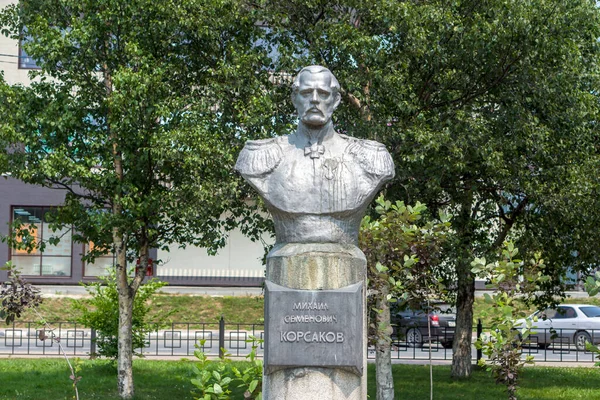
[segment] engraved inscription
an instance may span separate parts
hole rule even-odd
[[[321,343],[342,343],[344,340],[344,332],[314,332],[308,331],[304,332],[300,331],[283,331],[279,333],[281,334],[281,342],[299,342],[302,340],[306,343],[312,343],[310,342]]]
[[[283,320],[285,324],[302,323],[337,323],[337,317],[334,315],[286,315]]]
[[[328,303],[307,302],[304,302],[300,303],[294,303],[293,310],[328,310],[329,308],[327,304]]]
[[[298,366],[346,367],[358,374],[362,375],[363,345],[363,284],[359,283],[340,289],[315,291],[290,289],[266,281],[266,334],[265,365],[267,374],[279,369]]]

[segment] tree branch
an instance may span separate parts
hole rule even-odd
[[[498,248],[502,245],[506,238],[510,230],[513,226],[519,216],[521,216],[524,212],[529,200],[527,196],[525,196],[514,209],[511,213],[510,217],[507,216],[502,209],[501,206],[499,207],[500,213],[504,222],[503,226],[492,247],[492,249]]]

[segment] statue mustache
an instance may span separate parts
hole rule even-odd
[[[311,112],[317,112],[321,115],[324,115],[324,113],[319,109],[315,107],[313,107],[305,111],[304,115],[306,115]]]

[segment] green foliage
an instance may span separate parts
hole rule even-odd
[[[37,78],[28,86],[0,86],[0,98],[4,114],[0,148],[11,150],[2,155],[2,172],[29,183],[67,189],[67,199],[55,216],[55,224],[76,224],[75,240],[95,242],[97,251],[90,258],[113,249],[114,228],[126,239],[126,248],[134,251],[134,259],[146,244],[151,248],[193,243],[215,251],[225,243],[225,232],[239,225],[245,234],[255,239],[271,224],[254,212],[259,206],[246,202],[249,191],[231,171],[239,150],[247,138],[264,136],[279,122],[270,117],[273,104],[263,93],[270,86],[268,73],[262,68],[266,55],[265,50],[255,44],[265,32],[254,23],[258,19],[241,1],[231,0],[124,3],[112,0],[90,2],[37,0],[21,5],[8,5],[0,14],[2,33],[16,40],[23,38],[25,26],[28,38],[23,47],[42,69],[30,73]]]
[[[193,372],[195,376],[191,381],[198,391],[196,400],[225,400],[232,399],[235,391],[230,389],[231,386],[237,385],[237,392],[243,391],[243,399],[251,399],[262,400],[262,387],[263,363],[261,359],[256,358],[256,351],[262,340],[252,337],[247,342],[252,342],[252,349],[246,357],[250,365],[241,370],[231,362],[230,355],[223,349],[224,357],[216,360],[208,359],[204,352],[199,349],[204,345],[204,340],[200,341],[200,345],[196,345],[197,349],[194,353],[198,361],[193,367]]]
[[[108,276],[99,278],[98,282],[84,284],[86,291],[91,295],[91,299],[81,299],[73,300],[73,308],[82,314],[77,320],[78,323],[97,331],[96,343],[98,348],[98,355],[116,360],[118,353],[119,304],[115,271],[111,270]],[[151,307],[148,302],[154,294],[168,283],[152,279],[140,286],[138,293],[134,300],[132,323],[132,331],[133,349],[141,349],[147,344],[146,337],[149,332],[161,327],[171,313],[165,312],[154,316],[151,324],[147,317]]]
[[[594,275],[595,276],[590,276],[586,278],[584,286],[586,291],[587,292],[589,296],[596,296],[599,292],[600,294],[600,271],[596,271]]]
[[[529,343],[528,339],[533,330],[534,323],[538,319],[528,316],[528,306],[536,295],[544,281],[548,281],[549,277],[543,275],[544,261],[537,255],[527,263],[515,258],[519,252],[512,242],[506,242],[503,247],[500,260],[493,263],[486,263],[485,258],[476,258],[471,264],[473,273],[490,281],[488,287],[494,290],[494,294],[484,293],[484,299],[487,307],[482,316],[490,318],[489,334],[484,333],[477,339],[475,346],[483,351],[488,358],[487,362],[479,359],[480,364],[487,365],[487,370],[491,371],[497,382],[506,386],[509,400],[516,400],[517,386],[520,371],[524,365],[533,363],[533,356],[529,355],[523,360],[521,356],[523,343]]]
[[[389,321],[377,324],[374,317],[382,311],[376,307],[376,300],[380,298],[384,288],[386,298],[381,301],[399,301],[403,304],[419,305],[433,297],[443,298],[445,288],[440,279],[441,246],[450,234],[450,215],[440,213],[438,221],[427,215],[427,206],[418,202],[413,206],[408,206],[399,201],[393,203],[380,196],[376,201],[376,211],[379,215],[376,220],[367,215],[363,218],[359,239],[359,246],[365,254],[367,261],[370,297],[368,301],[371,318],[369,325],[369,336],[372,341],[382,337],[389,341],[391,332]]]
[[[427,207],[418,201],[413,207],[398,201],[393,203],[380,196],[376,201],[375,212],[380,215],[375,220],[366,215],[362,220],[359,238],[359,246],[366,256],[369,294],[367,298],[368,316],[368,341],[375,346],[377,369],[377,398],[394,398],[391,371],[390,345],[393,329],[390,323],[390,301],[400,301],[403,305],[410,304],[415,305],[427,302],[433,297],[439,298],[443,297],[444,285],[440,282],[439,265],[441,244],[446,240],[449,233],[451,216],[441,213],[438,222],[426,216]]]
[[[22,313],[28,309],[38,307],[43,301],[38,289],[32,286],[25,279],[20,276],[20,273],[9,260],[1,269],[8,272],[8,280],[0,285],[0,319],[4,320],[7,325],[11,324],[16,319],[20,318]]]
[[[463,365],[470,365],[470,325],[474,287],[470,263],[474,257],[494,257],[505,240],[513,240],[524,253],[540,250],[546,255],[545,272],[553,278],[541,287],[549,294],[538,299],[547,302],[562,291],[561,278],[566,268],[585,269],[600,257],[600,207],[599,154],[597,148],[600,84],[600,9],[590,0],[550,0],[516,1],[493,0],[407,1],[371,0],[312,1],[296,0],[284,1],[262,0],[271,37],[277,43],[280,56],[274,65],[276,71],[296,71],[305,64],[325,64],[337,76],[342,88],[342,102],[334,116],[338,128],[349,135],[379,140],[391,151],[396,167],[396,177],[386,188],[386,197],[411,203],[418,198],[435,215],[439,209],[455,215],[451,222],[457,238],[448,244],[445,255],[455,270],[449,279],[457,281],[457,336],[467,338],[459,353]]]

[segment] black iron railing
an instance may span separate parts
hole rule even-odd
[[[252,338],[264,339],[264,324],[230,323],[221,318],[221,321],[211,322],[183,323],[175,322],[166,326],[152,325],[146,336],[145,347],[135,350],[147,357],[192,357],[197,347],[209,356],[217,357],[222,356],[224,351],[234,357],[245,357],[252,349]],[[595,362],[595,355],[581,347],[582,338],[596,343],[600,343],[600,330],[587,329],[583,335],[572,329],[536,329],[523,346],[523,356],[532,355],[535,361],[546,362]],[[454,328],[437,328],[431,336],[425,328],[407,340],[406,331],[392,338],[392,359],[435,360],[451,360]],[[0,327],[0,355],[62,356],[57,344],[49,339],[42,340],[44,334],[48,335],[47,330],[39,334],[44,329],[34,322],[15,322],[9,327]],[[54,333],[69,356],[85,357],[96,353],[95,331],[73,322],[49,322],[50,326],[54,327]],[[490,331],[479,323],[474,331],[473,340]],[[484,357],[480,351],[473,348],[473,360]],[[257,356],[262,357],[264,353],[262,342],[257,349]],[[375,358],[374,349],[369,349],[368,358]]]

